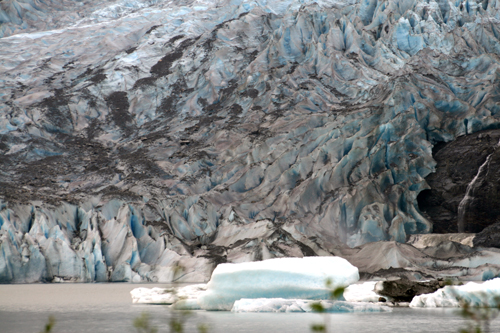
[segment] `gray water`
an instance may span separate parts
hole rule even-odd
[[[165,286],[157,284],[140,285],[116,284],[44,284],[22,285],[0,285],[0,333],[36,333],[41,332],[50,314],[57,320],[53,333],[114,332],[123,333],[136,332],[132,325],[133,319],[145,311],[149,313],[155,326],[159,326],[159,332],[168,332],[168,320],[172,313],[167,307],[158,305],[135,305],[131,303],[130,290],[140,286],[148,287]],[[460,328],[465,328],[467,322],[457,314],[457,310],[449,309],[421,309],[397,308],[391,313],[363,313],[331,314],[327,316],[330,321],[331,332],[360,333],[369,332],[458,332]],[[185,332],[197,332],[197,324],[208,324],[210,333],[242,332],[305,333],[310,331],[311,324],[322,322],[323,317],[317,314],[297,313],[242,313],[193,311],[187,320]],[[500,332],[500,318],[492,321],[491,332]]]

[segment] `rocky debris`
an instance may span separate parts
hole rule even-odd
[[[416,281],[441,278],[446,280],[450,278],[468,281],[484,281],[500,275],[500,250],[495,248],[473,248],[453,242],[443,243],[439,246],[419,249],[411,245],[394,242],[373,242],[352,249],[344,248],[335,250],[335,254],[346,259],[359,269],[361,280],[388,280],[397,277],[408,280]]]
[[[377,282],[374,289],[377,294],[389,297],[396,302],[411,302],[414,296],[424,294],[434,293],[437,289],[443,288],[446,284],[444,280],[419,281],[413,281],[406,279],[397,279],[399,280],[381,281]]]
[[[444,243],[454,242],[471,247],[474,247],[474,242],[476,238],[476,234],[466,233],[452,233],[448,234],[426,234],[410,235],[406,243],[414,246],[414,247],[422,249],[428,247],[435,247],[440,245]]]
[[[487,227],[482,231],[477,234],[473,241],[473,245],[477,247],[491,247],[500,248],[500,223],[496,223]]]
[[[372,272],[360,271],[360,279],[364,281],[382,281],[389,280],[397,278],[406,279],[413,281],[424,279],[432,279],[436,277],[424,269],[420,270],[417,268],[404,267],[394,268],[391,267],[386,269],[382,269]]]

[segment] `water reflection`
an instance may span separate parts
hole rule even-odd
[[[35,285],[0,285],[0,333],[39,333],[51,314],[56,317],[55,333],[114,332],[121,333],[136,332],[132,325],[133,320],[146,310],[151,316],[153,324],[159,327],[159,332],[168,332],[169,308],[165,306],[137,305],[132,304],[129,292],[138,285],[126,284],[39,284]],[[446,332],[455,333],[465,326],[465,321],[452,309],[421,309],[397,308],[391,313],[359,313],[329,314],[332,331],[337,333],[394,332]],[[241,313],[196,311],[187,320],[185,332],[198,332],[197,327],[200,323],[209,324],[209,332],[216,333],[230,332],[253,333],[277,332],[302,333],[309,332],[311,324],[323,321],[319,314],[305,313]],[[500,320],[492,322],[491,332],[500,332]],[[151,287],[160,287],[165,285],[149,284],[140,286]]]

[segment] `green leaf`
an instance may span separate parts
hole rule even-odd
[[[45,324],[45,329],[40,333],[48,333],[52,332],[52,328],[54,327],[56,321],[54,316],[50,315],[48,318],[48,321],[46,325]]]
[[[324,324],[314,324],[311,326],[311,330],[314,332],[326,332],[326,328]]]
[[[345,287],[339,287],[332,291],[330,295],[331,299],[338,299],[342,297],[345,290]]]
[[[170,327],[172,332],[178,333],[182,333],[183,331],[183,324],[182,322],[175,319],[172,319],[170,322]]]
[[[133,324],[133,325],[137,330],[138,333],[157,333],[158,331],[159,330],[155,327],[153,325],[152,327],[150,322],[151,318],[149,314],[145,312],[144,311],[141,315],[134,319]]]
[[[311,308],[313,312],[322,313],[326,311],[322,304],[320,302],[316,302],[311,304]]]
[[[208,325],[204,324],[199,324],[197,328],[198,328],[198,332],[201,333],[208,333]]]

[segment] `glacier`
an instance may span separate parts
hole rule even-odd
[[[497,250],[468,249],[451,242],[439,244],[438,250],[416,249],[404,243],[410,235],[430,233],[437,226],[419,209],[417,196],[430,188],[425,178],[437,169],[432,148],[468,134],[499,130],[499,61],[500,1],[346,0],[318,0],[118,1],[85,3],[65,1],[2,0],[0,7],[0,283],[124,281],[207,282],[216,265],[274,258],[336,255],[346,258],[366,274],[406,267],[414,278],[446,275],[481,281],[500,275],[500,257]],[[379,249],[390,251],[386,259],[376,255]],[[443,251],[453,255],[449,262],[443,258]]]
[[[339,287],[345,287],[359,280],[358,269],[350,264],[347,260],[337,257],[308,257],[306,258],[276,258],[255,262],[231,264],[227,263],[218,265],[214,270],[205,292],[198,297],[198,302],[201,308],[207,310],[231,310],[235,301],[246,298],[253,299],[263,298],[270,299],[280,298],[295,299],[329,299],[331,291]],[[330,285],[325,285],[328,280]]]

